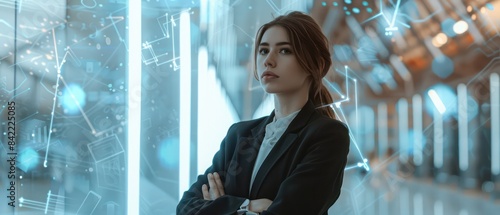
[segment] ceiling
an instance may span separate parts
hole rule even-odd
[[[452,86],[471,78],[487,65],[498,49],[490,50],[488,46],[499,44],[500,37],[492,31],[500,27],[497,15],[500,7],[499,1],[480,0],[476,1],[445,0],[435,1],[388,0],[384,1],[318,1],[247,1],[239,0],[220,6],[223,10],[217,12],[217,17],[228,21],[211,25],[218,30],[216,37],[224,35],[226,43],[208,43],[208,47],[214,55],[213,63],[217,65],[217,74],[242,119],[249,118],[262,102],[265,95],[253,78],[251,71],[251,48],[256,30],[259,26],[281,13],[291,10],[301,10],[311,14],[321,26],[330,40],[334,68],[326,77],[340,89],[345,91],[345,66],[349,67],[348,75],[359,80],[358,96],[361,104],[372,106],[382,101],[395,101],[404,97],[409,98],[415,94],[421,93],[434,84],[439,83],[447,83]],[[228,60],[217,57],[221,45],[232,46],[232,40],[227,41],[228,34],[234,34],[235,60]],[[468,25],[468,31],[459,35],[452,31],[453,24],[463,19]],[[447,33],[446,42],[439,47],[433,46],[433,40],[441,32]],[[490,23],[484,21],[488,17],[497,20]],[[393,26],[398,29],[385,30],[389,26]],[[394,24],[390,24],[394,14],[398,14],[394,18]],[[335,99],[335,92],[331,91]]]

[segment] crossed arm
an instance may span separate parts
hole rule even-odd
[[[264,215],[279,214],[324,214],[340,195],[340,189],[349,149],[349,137],[346,129],[342,129],[337,125],[328,125],[324,127],[332,129],[327,136],[323,133],[327,128],[314,128],[305,140],[311,143],[304,151],[305,156],[289,176],[281,184],[275,199],[255,199],[250,201],[249,210],[255,212],[260,212]],[[241,204],[245,201],[246,197],[240,197],[225,194],[225,190],[221,178],[229,172],[239,172],[230,166],[227,172],[222,172],[225,161],[222,156],[226,150],[234,152],[234,148],[225,148],[225,139],[220,150],[214,158],[213,164],[197,181],[184,195],[177,209],[178,214],[234,214]]]
[[[205,200],[214,200],[224,195],[225,195],[223,184],[218,173],[216,172],[214,173],[209,173],[207,176],[209,185],[203,184],[202,187],[203,196]],[[272,201],[268,199],[264,198],[260,199],[250,200],[250,202],[248,206],[248,210],[252,212],[255,212],[260,213],[268,208],[272,203]]]

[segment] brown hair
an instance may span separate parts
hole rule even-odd
[[[316,107],[326,106],[328,108],[318,108],[319,112],[335,120],[335,114],[328,104],[334,103],[329,92],[322,82],[323,77],[327,74],[332,63],[329,49],[328,40],[319,26],[312,17],[301,12],[294,11],[280,16],[260,27],[257,33],[254,50],[254,77],[258,80],[256,68],[256,59],[260,42],[265,31],[271,27],[276,26],[280,26],[287,30],[293,52],[295,53],[300,66],[311,75],[311,85],[309,91],[309,98]]]

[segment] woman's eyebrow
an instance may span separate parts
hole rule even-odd
[[[276,46],[291,45],[291,43],[286,41],[282,41],[284,42],[280,42],[276,43]],[[269,43],[265,42],[261,42],[259,46],[269,46]]]

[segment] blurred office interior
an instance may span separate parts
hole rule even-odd
[[[0,214],[175,214],[175,207],[183,193],[211,164],[211,160],[231,124],[268,115],[273,109],[273,98],[264,92],[252,74],[253,41],[258,28],[275,17],[292,10],[302,11],[314,17],[330,41],[333,65],[324,82],[334,99],[333,108],[338,118],[349,126],[351,133],[351,146],[341,197],[329,210],[330,214],[397,215],[473,215],[498,214],[500,205],[500,0],[194,0],[190,1],[178,0],[54,0],[48,1],[0,0],[0,71],[1,161],[8,160],[8,103],[15,100],[17,157],[15,208],[7,205],[9,198],[2,197]],[[10,163],[1,162],[0,194],[6,194],[11,182],[6,176]]]

